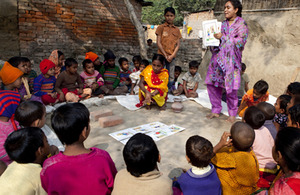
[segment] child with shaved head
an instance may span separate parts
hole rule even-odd
[[[265,122],[265,116],[261,110],[254,106],[248,108],[245,112],[243,120],[253,128],[255,133],[255,137],[252,148],[257,158],[259,165],[259,170],[260,178],[258,183],[258,187],[263,188],[269,188],[273,180],[275,179],[277,171],[277,164],[274,160],[272,154],[272,149],[274,145],[274,140],[271,134],[267,128],[263,126]]]
[[[224,132],[221,138],[219,143],[214,147],[214,151],[215,155],[212,159],[212,163],[215,165],[218,176],[221,182],[222,189],[223,195],[240,194],[250,194],[254,192],[258,189],[256,184],[258,180],[259,176],[259,165],[254,153],[251,148],[255,138],[255,134],[253,128],[247,124],[242,122],[237,122],[232,125],[230,132]]]
[[[275,139],[277,134],[277,130],[273,122],[274,117],[276,113],[275,108],[272,104],[265,102],[260,102],[256,107],[260,110],[261,110],[265,117],[265,122],[263,126],[264,126],[268,129],[272,136],[275,141]]]

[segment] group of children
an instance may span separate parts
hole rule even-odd
[[[65,60],[64,54],[60,51],[55,50],[51,54],[48,59],[42,60],[39,66],[41,74],[39,75],[32,69],[30,59],[23,57],[14,57],[5,62],[0,72],[2,84],[1,85],[1,89],[6,90],[19,91],[22,100],[30,100],[39,101],[46,105],[52,105],[56,103],[65,101],[70,102],[74,102],[94,96],[103,97],[103,95],[116,95],[128,93],[132,94],[138,94],[139,89],[138,85],[140,77],[139,76],[143,69],[150,64],[147,60],[142,60],[140,56],[134,56],[132,61],[135,67],[131,72],[129,69],[129,61],[125,58],[120,58],[119,61],[120,69],[115,63],[116,56],[109,49],[104,55],[105,61],[101,63],[98,55],[92,52],[86,53],[86,58],[82,63],[83,70],[79,75],[78,70],[78,62],[72,58],[68,58]]]
[[[12,129],[5,139],[0,140],[3,144],[3,148],[0,148],[1,155],[0,162],[0,184],[1,192],[9,194],[124,194],[198,194],[250,194],[254,193],[265,194],[300,194],[300,168],[300,158],[299,154],[300,144],[300,107],[299,96],[291,93],[292,97],[288,105],[288,124],[277,130],[272,121],[277,113],[274,106],[265,102],[247,108],[243,117],[243,121],[234,123],[229,132],[224,132],[218,144],[214,148],[209,140],[197,135],[191,136],[185,144],[187,162],[191,164],[191,168],[172,180],[160,172],[157,163],[161,161],[161,156],[153,139],[147,135],[139,133],[130,138],[123,149],[123,156],[127,169],[117,171],[114,162],[106,151],[96,148],[85,148],[84,143],[90,133],[90,114],[87,108],[81,103],[71,103],[63,105],[56,109],[50,118],[55,134],[50,136],[45,129],[45,107],[42,103],[35,101],[25,101],[19,104],[20,97],[8,107],[0,106],[5,116],[15,115],[17,130]],[[5,98],[0,93],[0,98]],[[1,117],[1,125],[4,124]],[[1,131],[7,129],[1,127]]]

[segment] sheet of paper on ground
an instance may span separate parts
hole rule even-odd
[[[112,133],[108,134],[111,136],[118,141],[119,141],[125,145],[130,138],[134,135],[138,133],[143,133],[149,135],[154,141],[158,141],[164,138],[184,130],[186,128],[180,127],[174,124],[169,126],[160,122],[154,122],[152,123],[146,124],[126,129]]]

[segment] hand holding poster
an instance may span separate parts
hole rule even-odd
[[[202,22],[203,28],[203,44],[205,47],[210,46],[219,46],[220,42],[219,40],[214,37],[214,34],[221,32],[221,24],[223,23],[216,21],[218,20],[207,20]]]

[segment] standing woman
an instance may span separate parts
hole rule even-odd
[[[221,33],[215,33],[215,38],[219,39],[220,43],[219,47],[211,48],[212,56],[207,73],[206,80],[207,88],[211,104],[212,104],[212,113],[206,116],[210,119],[218,117],[222,109],[221,101],[223,88],[226,90],[226,97],[229,116],[228,121],[233,123],[237,114],[238,106],[238,100],[237,91],[240,85],[240,76],[241,68],[242,52],[246,43],[248,35],[248,28],[246,22],[241,18],[242,6],[239,0],[227,0],[224,11],[226,19],[222,24]]]

